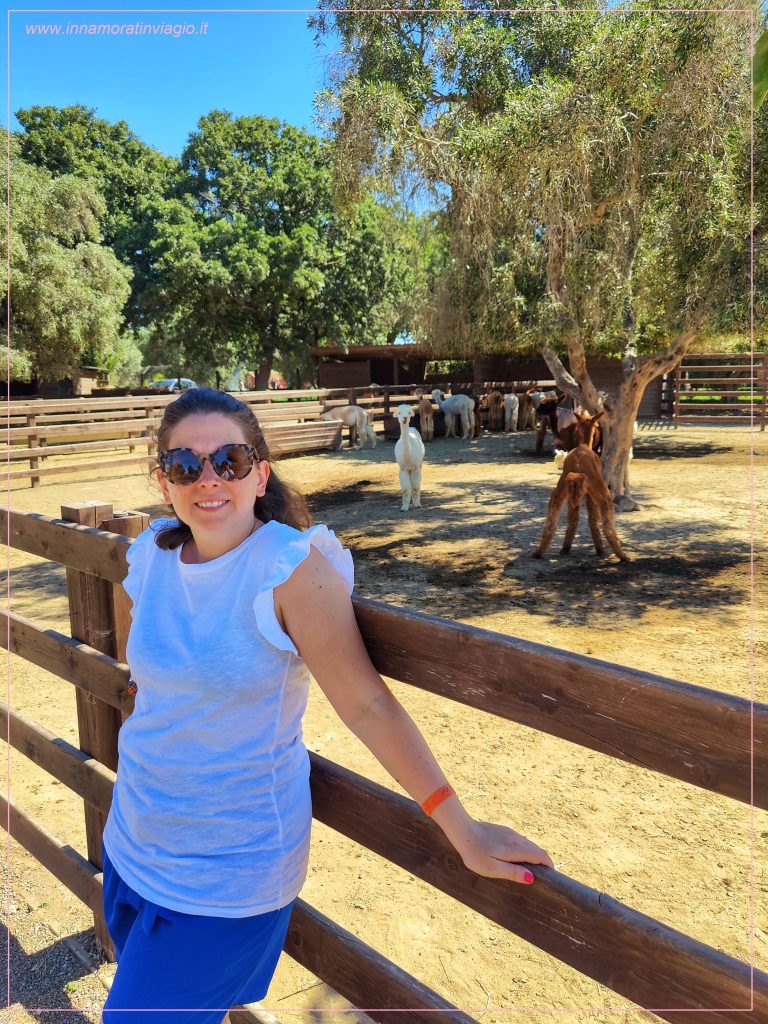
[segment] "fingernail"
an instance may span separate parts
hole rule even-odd
[[[523,880],[525,884],[532,884],[534,881],[534,876],[530,871],[526,871],[523,876]]]

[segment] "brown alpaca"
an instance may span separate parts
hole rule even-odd
[[[422,396],[418,402],[417,410],[419,417],[420,433],[424,441],[432,441],[434,434],[434,409],[428,398]]]
[[[494,391],[487,394],[482,401],[483,406],[488,410],[488,429],[491,431],[502,431],[504,427],[504,397],[500,391]]]
[[[536,410],[532,399],[527,392],[518,393],[519,405],[517,427],[518,431],[535,430],[535,420]]]
[[[588,443],[585,430],[589,431],[589,424],[593,421],[588,413],[574,413],[575,419],[563,426],[558,419],[555,440],[555,447],[569,452],[582,443]],[[600,425],[596,422],[592,436],[591,447],[599,456],[602,452],[603,437]]]
[[[597,554],[601,555],[604,551],[601,528],[611,548],[621,561],[629,561],[616,534],[613,499],[602,476],[600,460],[591,447],[592,439],[600,414],[583,422],[587,437],[568,454],[564,462],[562,474],[549,499],[545,525],[539,546],[533,556],[541,559],[555,535],[562,506],[568,501],[568,521],[561,554],[569,554],[578,525],[582,498],[586,495],[588,521]],[[586,430],[587,422],[592,426]]]

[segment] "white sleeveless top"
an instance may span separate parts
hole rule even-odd
[[[134,712],[119,731],[119,769],[103,842],[121,878],[144,898],[163,907],[191,914],[235,918],[265,913],[285,906],[298,895],[306,874],[311,818],[308,756],[302,741],[301,720],[308,697],[309,673],[290,638],[281,629],[274,610],[273,588],[285,581],[315,546],[339,573],[352,593],[353,571],[351,555],[324,525],[303,532],[274,521],[266,523],[236,548],[209,562],[189,565],[180,560],[180,548],[164,551],[154,543],[154,531],[176,520],[158,520],[133,541],[128,552],[129,571],[123,585],[134,603],[126,656],[137,688]]]

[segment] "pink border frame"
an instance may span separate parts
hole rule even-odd
[[[756,614],[755,603],[755,576],[756,484],[755,480],[754,401],[749,416],[752,439],[749,464],[750,526],[750,611],[749,624],[750,702],[752,706],[750,718],[750,858],[749,943],[751,982],[749,1007],[686,1008],[641,1007],[601,1008],[570,1007],[564,1008],[530,1007],[498,1008],[489,1007],[457,1008],[460,1012],[475,1014],[490,1012],[499,1014],[583,1012],[590,1013],[669,1013],[754,1012],[755,874],[754,730]],[[11,13],[83,13],[87,14],[152,13],[205,13],[209,14],[252,13],[310,14],[319,13],[318,8],[55,8],[8,8],[7,13],[7,236],[10,240],[11,222],[10,141],[11,127],[10,75],[11,63]],[[751,8],[710,8],[688,9],[659,7],[640,11],[621,8],[595,12],[603,15],[649,13],[691,14],[712,13],[750,14],[749,32],[752,52],[756,41],[755,11]],[[275,1008],[263,1006],[270,1013],[322,1013],[385,1012],[394,1014],[412,1012],[442,1014],[456,1009],[380,1008]],[[754,64],[750,63],[750,234],[754,231]],[[6,819],[6,861],[8,873],[7,910],[8,949],[7,954],[8,1010],[11,1006],[10,945],[11,858],[10,807]],[[749,328],[751,344],[751,371],[754,378],[754,287],[755,251],[753,238],[750,244],[750,279]],[[7,265],[7,347],[6,358],[8,389],[10,384],[11,267],[9,243]],[[547,14],[590,13],[581,8],[552,10],[540,6],[506,11],[502,8],[492,13],[538,13]],[[345,13],[404,13],[412,17],[421,13],[433,13],[429,7],[419,11],[391,8],[368,8]],[[10,619],[7,628],[7,706],[11,707],[10,682]],[[8,540],[6,559],[6,602],[10,610],[10,572],[11,546]],[[23,1008],[24,1013],[73,1012],[73,1008]],[[10,799],[10,718],[6,735],[8,794]],[[485,10],[446,9],[440,13],[487,14]],[[10,458],[7,467],[7,506],[10,510]],[[76,1010],[82,1013],[101,1013],[101,1008]],[[175,1010],[148,1010],[139,1012],[169,1013]],[[10,410],[5,424],[10,430]],[[212,1012],[208,1009],[188,1012]]]

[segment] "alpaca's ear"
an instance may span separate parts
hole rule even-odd
[[[602,410],[592,418],[593,422],[597,422],[604,414],[606,410]]]

